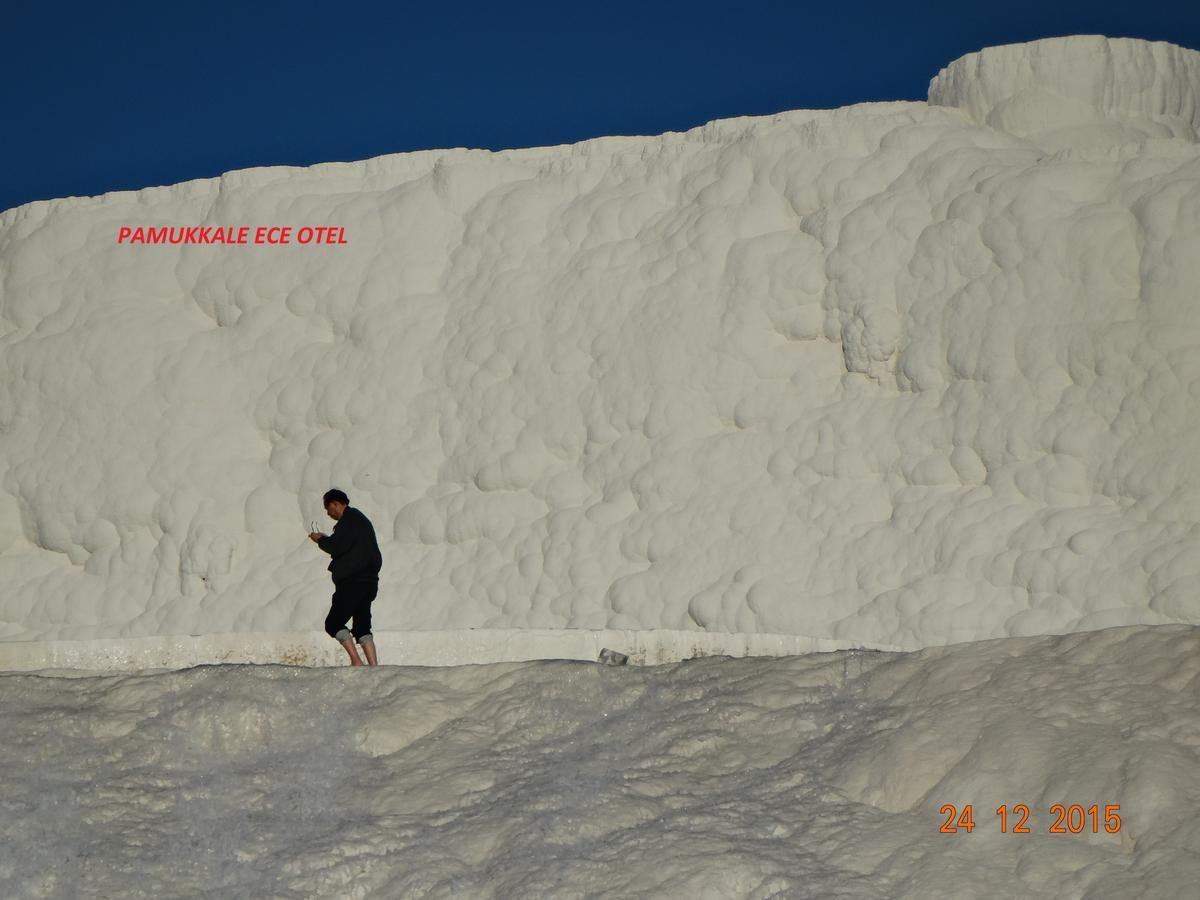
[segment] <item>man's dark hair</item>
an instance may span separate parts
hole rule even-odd
[[[337,501],[349,505],[349,499],[345,493],[338,489],[334,488],[326,492],[323,497],[323,506],[327,506],[332,502]]]

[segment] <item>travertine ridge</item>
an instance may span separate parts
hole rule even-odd
[[[326,488],[339,485],[376,523],[386,558],[376,619],[380,629],[559,628],[774,632],[895,647],[1200,619],[1200,413],[1200,145],[1196,141],[1196,53],[1165,45],[1073,38],[984,51],[948,66],[931,84],[931,103],[896,102],[714,122],[685,133],[510,152],[446,150],[311,167],[254,169],[167,187],[29,204],[0,214],[0,640],[79,639],[317,628],[328,600],[325,557],[303,537]],[[342,226],[346,246],[118,246],[119,228],[137,226]]]

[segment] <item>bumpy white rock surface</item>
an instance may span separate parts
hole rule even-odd
[[[1119,134],[1135,141],[1145,137],[1177,137],[1195,142],[1200,134],[1200,54],[1168,43],[1086,36],[988,48],[961,58],[941,71],[930,85],[929,103],[962,108],[976,120],[1009,132],[1070,148],[1095,142],[1110,146]]]
[[[1194,897],[1200,874],[1197,761],[1200,744],[1200,628],[1169,626],[974,643],[901,655],[855,651],[778,659],[707,659],[653,669],[550,662],[423,669],[322,670],[276,666],[209,666],[158,674],[66,678],[0,673],[0,879],[6,899],[123,897],[486,898],[541,897],[928,900],[936,897],[1116,900]],[[974,830],[943,834],[947,804],[971,808]]]
[[[883,103],[716,122],[686,133],[502,153],[450,149],[299,169],[255,169],[168,187],[31,204],[0,215],[0,639],[79,639],[317,628],[327,604],[326,557],[303,537],[327,487],[341,486],[375,523],[386,557],[375,621],[381,629],[525,628],[668,629],[784,633],[909,648],[980,638],[1200,620],[1200,303],[1200,163],[1196,101],[1200,54],[1167,45],[1074,38],[985,51],[952,64],[931,85],[931,103]],[[121,226],[342,226],[348,243],[334,246],[118,246]]]

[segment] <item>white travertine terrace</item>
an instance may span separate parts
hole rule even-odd
[[[1171,137],[1196,142],[1200,137],[1200,54],[1168,43],[1077,35],[1068,39],[1053,39],[1024,44],[993,47],[960,58],[942,70],[929,87],[929,103],[967,110],[974,120],[1020,136],[1053,141],[1065,147],[1089,143],[1092,138],[1108,144],[1116,138]]]
[[[931,83],[930,103],[896,102],[714,122],[688,132],[501,153],[448,149],[303,169],[269,168],[133,192],[34,203],[0,214],[0,640],[77,640],[318,629],[328,601],[326,558],[303,537],[327,487],[339,486],[374,520],[386,557],[375,621],[380,629],[651,629],[790,634],[859,645],[913,648],[956,641],[1200,620],[1200,231],[1199,54],[1168,45],[1092,37],[989,49],[954,62]],[[118,246],[118,229],[137,226],[331,225],[345,228],[346,246]]]
[[[428,668],[384,666],[369,671],[219,664],[151,674],[1,673],[0,870],[6,900],[197,897],[414,898],[606,897],[639,900],[685,897],[930,900],[1187,898],[1200,880],[1200,788],[1195,777],[1200,718],[1200,628],[1167,626],[979,642],[898,654],[851,651],[780,658],[701,659],[668,666],[616,668],[566,661]],[[972,803],[972,832],[940,833],[966,811]]]

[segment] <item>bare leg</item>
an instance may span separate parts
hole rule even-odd
[[[362,648],[365,654],[368,666],[378,666],[377,651],[373,639],[369,638],[362,643]]]
[[[352,666],[361,666],[363,664],[356,650],[353,639],[349,638],[339,641],[345,649],[350,658],[350,662]]]

